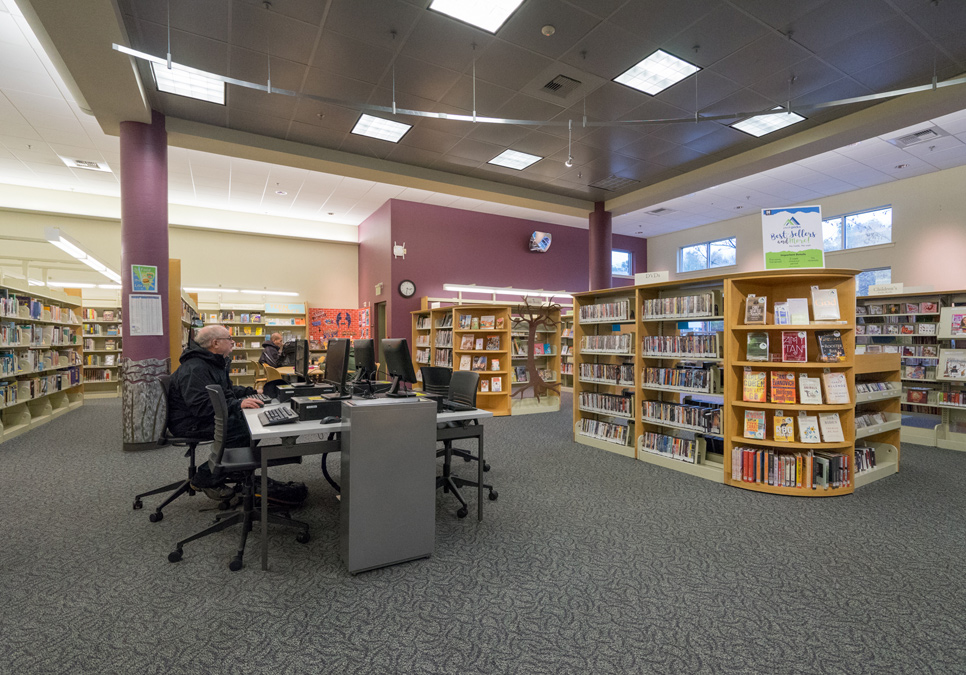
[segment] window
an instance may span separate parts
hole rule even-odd
[[[828,252],[878,245],[892,242],[892,206],[840,216],[823,220],[823,228],[824,250]]]
[[[736,265],[736,237],[686,246],[679,249],[678,272],[687,272]]]
[[[628,277],[633,276],[633,262],[632,253],[628,251],[612,249],[612,276],[621,276]]]
[[[891,283],[891,267],[864,270],[856,276],[856,295],[861,296],[869,295],[869,285]]]

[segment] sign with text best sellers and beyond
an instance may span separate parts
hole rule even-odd
[[[762,225],[764,266],[766,270],[813,268],[824,268],[824,253],[821,206],[804,206],[762,209]]]

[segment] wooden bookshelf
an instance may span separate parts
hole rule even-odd
[[[901,431],[897,422],[901,420],[901,398],[903,394],[900,376],[900,355],[896,353],[879,353],[875,354],[859,354],[855,356],[856,393],[854,398],[856,418],[873,413],[883,413],[893,422],[875,427],[856,428],[856,448],[863,446],[874,448],[875,456],[875,466],[866,466],[862,472],[856,471],[855,484],[859,487],[896,473],[899,465]],[[865,391],[859,392],[860,386]]]
[[[571,310],[562,314],[560,322],[559,336],[561,347],[561,358],[560,369],[561,391],[573,391],[573,386],[574,376],[573,372],[574,364],[573,356],[574,352],[574,324],[573,311]]]
[[[81,311],[83,318],[83,369],[82,378],[84,394],[90,398],[114,398],[119,396],[121,387],[122,324],[121,307],[117,302],[99,302],[87,301]]]
[[[453,370],[478,370],[480,377],[480,388],[477,393],[477,407],[490,411],[496,416],[511,415],[510,340],[511,315],[509,306],[493,305],[459,305],[449,308],[452,318]],[[492,318],[493,326],[484,328],[486,316]],[[481,361],[484,365],[481,370],[478,365]],[[497,343],[498,348],[488,348]],[[482,339],[482,349],[478,343]],[[499,391],[494,390],[498,383]]]
[[[6,364],[0,374],[0,442],[11,439],[80,406],[83,402],[81,301],[79,296],[29,287],[26,282],[0,276],[0,363]]]
[[[508,354],[511,386],[513,391],[511,402],[512,415],[518,415],[560,411],[561,362],[560,308],[548,312],[550,324],[546,325],[538,323],[532,326],[523,313],[529,309],[519,305],[512,308],[511,319],[511,340]],[[545,383],[557,388],[543,391],[538,398],[533,389],[529,387],[532,370],[536,370]]]

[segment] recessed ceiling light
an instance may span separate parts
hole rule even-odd
[[[225,83],[207,76],[200,71],[179,67],[169,69],[159,63],[151,62],[151,66],[156,82],[159,91],[178,95],[214,103],[225,106]]]
[[[332,216],[336,215],[335,214],[334,212],[328,212],[327,215]]]
[[[277,195],[284,196],[288,194],[287,191],[281,190],[276,190],[275,193]]]
[[[105,163],[92,160],[84,160],[64,157],[60,157],[67,167],[81,169],[105,172],[111,172],[109,166]]]
[[[643,60],[614,79],[615,82],[621,83],[650,95],[655,95],[702,69],[692,64],[659,49]]]
[[[507,149],[502,153],[487,163],[498,165],[517,170],[523,170],[543,158],[538,156]]]
[[[523,0],[433,0],[428,9],[442,13],[492,33],[496,33],[515,10],[521,5]]]
[[[367,114],[362,114],[351,133],[396,143],[413,127],[411,125],[406,124],[372,116]]]
[[[897,169],[903,169],[908,167],[910,165],[906,163],[905,163],[894,166]]]
[[[732,127],[756,137],[760,137],[791,125],[805,120],[807,118],[792,112],[787,112],[780,114],[772,114],[755,116],[730,125]],[[779,110],[784,109],[780,106],[777,106],[771,110]]]

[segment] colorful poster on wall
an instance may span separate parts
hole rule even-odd
[[[762,210],[762,227],[764,262],[764,270],[814,268],[824,268],[824,249],[821,210],[821,206],[805,206],[803,207],[786,207]]]
[[[157,293],[157,266],[143,265],[131,265],[132,283],[131,292],[140,293]]]
[[[339,338],[359,339],[369,337],[370,332],[369,323],[369,309],[345,309],[309,308],[309,338],[312,349],[327,349],[328,339]]]

